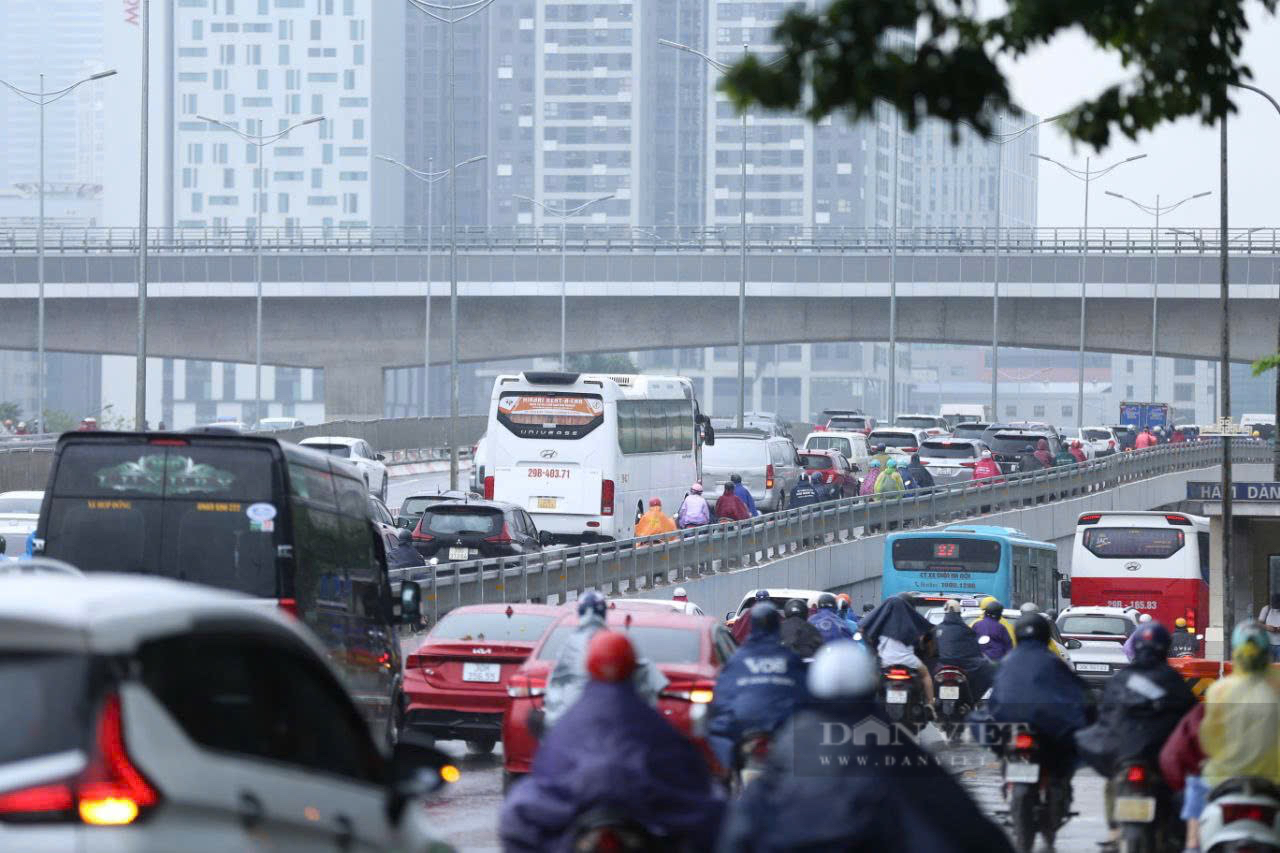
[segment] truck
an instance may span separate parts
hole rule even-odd
[[[973,422],[978,423],[985,423],[990,422],[990,407],[984,404],[976,404],[949,403],[941,405],[940,413],[953,427],[957,424]]]
[[[1148,428],[1160,427],[1165,428],[1170,425],[1170,408],[1167,403],[1147,402],[1121,402],[1119,424],[1133,427],[1138,431]]]

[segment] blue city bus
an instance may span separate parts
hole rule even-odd
[[[903,592],[915,593],[918,607],[922,611],[942,604],[948,598],[977,599],[989,594],[1008,607],[1017,607],[1024,602],[1034,602],[1043,609],[1056,608],[1058,584],[1057,548],[1054,544],[1033,540],[1020,531],[1009,527],[957,524],[935,531],[892,533],[886,537],[883,564],[882,592],[884,599]]]

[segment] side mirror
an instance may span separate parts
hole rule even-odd
[[[1070,638],[1065,641],[1065,645],[1068,650],[1077,650],[1083,647],[1083,643],[1079,639]]]
[[[420,585],[416,581],[407,580],[402,582],[400,592],[400,623],[412,625],[417,624],[421,618],[421,605],[422,597]]]
[[[385,461],[385,455],[381,453],[377,453],[374,458],[378,461]]]
[[[545,547],[553,545],[554,543],[553,537],[551,533],[547,531],[541,531],[538,535],[539,544]]]
[[[448,782],[456,781],[460,773],[449,756],[432,745],[430,741],[413,732],[404,732],[394,746],[390,762],[390,776],[387,803],[388,816],[393,824],[398,824],[407,805],[412,801],[426,796],[438,790]]]
[[[1059,582],[1060,590],[1060,597],[1069,600],[1071,597],[1072,584],[1070,579],[1064,579]]]

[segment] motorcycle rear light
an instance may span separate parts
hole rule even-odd
[[[1034,748],[1035,744],[1034,736],[1028,733],[1024,732],[1016,735],[1014,741],[1014,749],[1024,751]]]
[[[507,544],[513,542],[508,524],[504,521],[500,532],[490,537],[485,537],[484,541],[492,543]]]
[[[1187,526],[1192,526],[1190,521],[1186,516],[1173,514],[1167,514],[1165,517],[1167,522],[1172,525]]]
[[[486,500],[494,500],[495,479],[494,476],[490,475],[485,477],[484,482],[484,496]]]
[[[614,513],[615,489],[615,484],[613,480],[602,480],[601,495],[601,507],[600,514],[606,516],[612,516]]]
[[[281,598],[277,600],[278,608],[282,611],[295,618],[298,618],[298,608],[296,599],[292,598]]]
[[[912,676],[910,671],[903,667],[891,667],[886,674],[886,678],[893,680],[910,680]]]
[[[1080,517],[1078,521],[1078,525],[1089,525],[1098,523],[1101,519],[1101,514],[1087,514]]]
[[[1141,765],[1131,765],[1126,772],[1126,781],[1130,783],[1141,784],[1146,782],[1146,768]]]
[[[1249,821],[1267,825],[1272,824],[1275,818],[1276,808],[1257,804],[1224,804],[1222,808],[1223,822],[1228,823],[1239,821]]]
[[[774,485],[774,468],[772,464],[767,464],[765,474],[765,489],[772,489]]]

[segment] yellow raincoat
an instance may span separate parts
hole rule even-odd
[[[652,536],[664,533],[674,532],[677,528],[674,520],[663,512],[661,506],[653,506],[637,521],[635,529],[636,537]]]
[[[1242,776],[1259,776],[1280,785],[1280,674],[1269,666],[1264,673],[1234,673],[1215,682],[1206,693],[1204,718],[1199,731],[1200,745],[1207,757],[1201,776],[1211,789],[1226,779]]]

